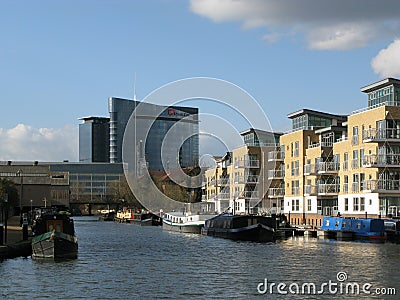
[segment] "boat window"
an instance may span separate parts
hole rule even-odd
[[[361,223],[359,222],[357,222],[356,227],[357,229],[361,229]]]
[[[339,227],[339,222],[340,221],[336,220],[335,225],[335,227]]]
[[[330,224],[330,220],[326,220],[326,224],[324,225],[329,226]]]
[[[48,229],[48,231],[52,231],[54,229],[53,224],[49,224]]]
[[[61,232],[61,225],[60,224],[56,224],[56,231]]]
[[[342,228],[345,228],[346,226],[346,221],[343,221],[342,224]]]

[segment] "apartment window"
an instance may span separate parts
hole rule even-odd
[[[359,198],[357,197],[355,198],[353,198],[353,211],[359,211]]]
[[[344,177],[343,192],[348,192],[348,175],[345,175]]]
[[[291,157],[295,156],[294,155],[294,146],[292,142],[291,144]]]
[[[364,149],[360,149],[360,160],[359,165],[362,167],[364,164]]]
[[[358,168],[358,150],[353,150],[353,154],[352,167],[354,169]]]
[[[365,176],[365,174],[364,173],[360,173],[360,187],[361,191],[364,190]]]
[[[299,161],[292,161],[291,164],[292,169],[291,170],[291,175],[294,176],[298,176],[299,174]]]
[[[353,174],[353,181],[352,188],[352,192],[358,192],[359,190],[359,174]]]
[[[358,145],[358,126],[354,126],[353,129],[353,134],[351,142],[352,142],[352,145]]]
[[[299,193],[299,180],[296,180],[292,181],[292,195],[298,195]]]
[[[292,202],[292,211],[299,211],[299,199],[293,199]]]
[[[365,199],[366,198],[362,197],[360,199],[360,211],[365,211]]]
[[[348,152],[345,152],[344,155],[343,170],[348,170]]]
[[[347,211],[348,211],[348,205],[349,203],[348,198],[345,198],[344,201],[344,210]]]
[[[299,141],[296,141],[295,143],[294,156],[297,157],[299,156]]]
[[[312,210],[312,200],[311,199],[307,199],[307,210],[310,211]]]

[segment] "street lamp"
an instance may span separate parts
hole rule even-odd
[[[16,175],[20,177],[20,197],[19,202],[20,216],[22,216],[22,205],[23,189],[23,172],[20,168],[18,171],[17,169]]]
[[[32,221],[33,219],[33,201],[31,198],[30,202],[31,206],[31,217],[30,217]]]
[[[4,200],[5,214],[5,218],[4,222],[5,228],[5,232],[4,236],[5,240],[5,244],[7,244],[7,228],[8,212],[8,195],[6,192],[4,195]]]

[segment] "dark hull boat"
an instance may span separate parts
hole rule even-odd
[[[32,239],[32,258],[39,259],[73,259],[77,258],[78,250],[78,245],[77,238],[75,235],[73,220],[66,214],[57,212],[50,210],[44,210],[36,219],[33,228],[34,237]]]
[[[261,242],[271,242],[275,240],[275,229],[276,219],[272,217],[268,217],[251,215],[234,215],[225,213],[207,220],[202,230],[202,234],[212,236],[235,240]]]

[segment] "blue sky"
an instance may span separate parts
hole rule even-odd
[[[360,92],[359,88],[388,76],[400,78],[399,1],[389,0],[377,2],[371,0],[323,1],[301,0],[297,1],[243,0],[161,0],[139,1],[120,0],[50,1],[16,1],[2,0],[0,4],[0,83],[2,111],[0,122],[0,160],[77,160],[77,126],[79,117],[91,115],[108,116],[107,100],[109,96],[132,98],[135,72],[137,80],[137,98],[141,99],[164,84],[184,78],[200,76],[218,78],[234,83],[249,92],[260,104],[275,131],[287,130],[290,126],[287,114],[302,108],[309,108],[333,113],[346,114],[367,104],[366,96]],[[223,115],[223,111],[206,105],[199,110]]]

